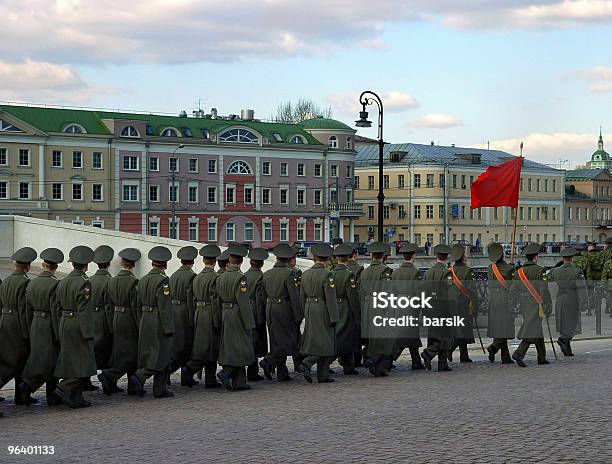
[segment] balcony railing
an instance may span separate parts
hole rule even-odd
[[[340,203],[332,202],[328,204],[328,212],[331,217],[349,217],[359,216],[363,215],[363,204],[354,202],[346,202]]]
[[[596,227],[603,228],[612,227],[612,220],[608,219],[596,219],[595,222]]]

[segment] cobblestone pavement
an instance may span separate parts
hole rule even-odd
[[[577,356],[555,362],[550,351],[551,366],[537,366],[530,350],[527,368],[489,363],[473,350],[473,365],[454,363],[455,370],[450,373],[411,371],[407,359],[400,360],[400,367],[387,378],[372,378],[365,374],[348,378],[337,373],[335,384],[308,384],[298,375],[289,383],[257,382],[251,391],[234,393],[197,387],[190,389],[173,384],[174,399],[155,400],[149,395],[142,399],[118,395],[109,398],[97,392],[88,395],[96,404],[91,408],[73,411],[62,406],[50,409],[44,406],[16,407],[10,398],[0,406],[7,416],[0,420],[0,462],[118,462],[239,462],[262,463],[292,462],[483,463],[612,463],[611,420],[612,340],[591,340],[576,343]],[[55,445],[55,455],[34,457],[9,456],[7,445]]]

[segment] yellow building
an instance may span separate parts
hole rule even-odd
[[[478,241],[482,246],[493,241],[507,243],[511,241],[513,218],[511,209],[506,207],[470,209],[470,184],[491,165],[496,165],[514,158],[511,154],[495,150],[411,144],[388,144],[384,150],[385,168],[384,184],[385,202],[383,214],[385,219],[384,232],[388,241],[409,240],[423,246],[426,241],[434,244],[464,240],[475,246]],[[564,240],[564,203],[563,172],[526,159],[523,164],[518,214],[517,241],[552,242]],[[354,240],[362,242],[377,237],[378,146],[359,146],[356,169],[356,201],[364,204],[364,215],[356,223]]]

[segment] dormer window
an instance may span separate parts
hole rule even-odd
[[[244,175],[252,175],[252,171],[250,167],[246,162],[242,161],[235,161],[228,167],[227,174]]]
[[[179,137],[178,130],[175,129],[171,127],[167,127],[169,128],[165,128],[161,133],[161,136],[166,137]]]
[[[295,135],[290,139],[290,143],[293,144],[304,144],[306,143],[305,138],[300,135]]]
[[[346,150],[351,150],[353,147],[352,137],[347,137],[345,147]]]
[[[219,140],[222,142],[245,143],[259,143],[259,138],[255,134],[246,129],[237,128],[228,130],[219,135]]]
[[[84,127],[79,124],[73,123],[66,126],[63,131],[64,133],[77,134],[83,134],[87,133]]]
[[[338,148],[338,140],[336,136],[331,136],[329,139],[329,148],[336,149]]]
[[[135,127],[130,125],[123,128],[121,132],[121,137],[126,137],[137,138],[141,137],[138,131]]]

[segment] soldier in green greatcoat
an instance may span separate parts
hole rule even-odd
[[[358,283],[356,277],[347,267],[349,257],[352,255],[353,249],[349,244],[341,244],[334,249],[334,255],[336,259],[336,263],[333,273],[334,280],[336,284],[336,293],[339,319],[336,325],[336,344],[338,357],[339,361],[343,368],[344,375],[358,375],[358,371],[355,368],[355,362],[354,355],[358,348],[358,339],[355,333],[357,325],[360,324],[361,314]]]
[[[246,383],[246,366],[250,365],[255,359],[255,353],[253,348],[252,333],[256,326],[249,300],[249,292],[246,279],[240,269],[243,259],[249,253],[244,246],[232,243],[228,246],[229,262],[225,272],[218,277],[216,284],[216,290],[222,314],[221,339],[219,350],[219,363],[224,368],[217,376],[226,389],[232,391],[247,390],[251,388]]]
[[[181,367],[181,385],[191,387],[198,384],[187,369],[183,369],[191,358],[194,336],[195,301],[193,295],[193,281],[197,274],[192,269],[199,251],[193,246],[185,246],[178,251],[177,256],[181,261],[181,266],[169,277],[170,290],[172,297],[172,303],[174,312],[175,330],[173,337],[172,362],[170,369],[171,374]]]
[[[392,337],[382,338],[374,338],[365,332],[362,326],[362,334],[366,339],[366,350],[364,366],[368,368],[371,374],[375,376],[386,376],[388,370],[390,370],[396,345],[395,341]],[[371,285],[367,282],[386,281],[392,280],[392,271],[384,262],[391,250],[388,244],[381,242],[373,242],[368,246],[368,251],[371,255],[371,261],[368,267],[361,273],[360,286],[363,292],[364,286]],[[362,304],[370,300],[362,293]],[[369,322],[372,318],[368,316],[365,320]],[[364,306],[364,312],[367,311],[368,306]]]
[[[509,301],[509,290],[513,280],[515,271],[513,266],[505,261],[503,247],[498,243],[494,243],[488,246],[488,256],[491,263],[487,268],[488,281],[488,313],[487,336],[494,340],[487,348],[489,362],[494,363],[497,352],[501,352],[501,364],[514,364],[509,352],[508,341],[514,339],[515,335],[514,316]]]
[[[31,262],[38,258],[35,250],[29,247],[25,247],[16,251],[11,258],[15,264],[15,271],[4,280],[0,285],[0,389],[14,378],[15,404],[22,404],[22,399],[18,389],[22,381],[21,376],[28,358],[30,349],[29,337],[30,329],[27,313],[26,296],[26,290],[30,281],[27,275],[30,269]]]
[[[298,292],[301,285],[302,270],[297,266],[297,255],[300,250],[299,246],[295,245],[291,247],[293,251],[293,255],[288,262],[288,266],[292,271],[297,284]],[[292,359],[294,368],[294,372],[298,373],[297,368],[301,363],[302,357],[298,351],[291,357]],[[296,345],[298,348],[300,343],[301,337],[301,322],[297,328],[297,336]]]
[[[304,271],[301,281],[301,299],[304,310],[304,331],[300,343],[300,353],[304,358],[298,369],[309,383],[312,383],[311,367],[317,363],[317,377],[319,383],[334,382],[329,376],[329,363],[337,353],[335,327],[339,319],[335,283],[332,273],[327,269],[326,265],[333,251],[328,244],[316,244],[311,249],[314,259],[313,267]]]
[[[138,281],[133,272],[135,266],[141,257],[140,250],[133,248],[127,248],[120,251],[118,255],[121,259],[121,271],[109,280],[107,290],[111,310],[113,314],[111,329],[113,336],[113,346],[110,367],[102,371],[98,376],[105,394],[110,394],[124,391],[116,385],[121,376],[127,375],[128,380],[127,394],[138,394],[137,386],[130,379],[136,371],[138,366],[138,346],[139,328],[141,313],[141,306],[138,294]]]
[[[353,250],[348,262],[347,267],[355,276],[358,283],[364,268],[358,261],[358,254],[357,249],[359,245],[356,243],[349,243]],[[356,349],[354,356],[355,367],[363,367],[363,347],[365,343],[361,336],[361,322],[360,320],[356,322],[355,336],[357,340],[356,343]]]
[[[62,401],[71,408],[91,407],[91,403],[82,397],[83,379],[87,379],[97,373],[94,346],[94,338],[95,334],[93,329],[91,284],[86,274],[88,264],[94,259],[94,251],[86,246],[77,246],[70,251],[69,259],[74,269],[63,279],[59,282],[56,288],[56,298],[57,312],[60,317],[59,324],[59,338],[60,350],[54,376],[61,379],[55,391]]]
[[[98,270],[89,278],[91,285],[92,296],[91,300],[92,308],[92,319],[94,334],[94,350],[96,357],[96,363],[98,371],[108,368],[112,351],[112,322],[113,312],[108,295],[107,286],[112,276],[110,274],[108,270],[111,262],[114,256],[114,250],[106,244],[95,248],[93,262],[98,266]],[[91,380],[84,380],[83,391],[93,391],[99,388],[91,384]]]
[[[213,244],[208,244],[201,249],[199,253],[203,258],[205,267],[194,279],[192,283],[193,294],[196,310],[194,321],[194,342],[191,359],[184,368],[190,371],[186,374],[192,377],[195,372],[199,372],[204,369],[205,388],[217,388],[221,386],[216,379],[217,363],[219,351],[221,324],[221,310],[216,293],[216,282],[218,275],[214,270],[216,259],[221,253],[219,247]]]
[[[420,270],[414,266],[414,256],[418,247],[412,243],[407,243],[401,247],[399,251],[403,256],[404,262],[392,273],[392,280],[403,282],[402,289],[406,290],[411,296],[420,294],[421,287],[418,282],[422,280]],[[425,368],[421,360],[419,349],[422,345],[418,326],[404,328],[403,333],[405,336],[396,340],[396,344],[393,356],[395,361],[398,359],[405,348],[409,348],[413,370],[420,370]],[[420,320],[420,309],[412,309],[406,310],[406,314]]]
[[[264,248],[254,248],[249,252],[250,268],[244,273],[249,291],[249,300],[256,326],[253,332],[253,342],[256,359],[247,369],[247,380],[252,381],[264,380],[259,374],[259,366],[257,362],[258,358],[264,357],[268,352],[268,346],[266,325],[265,310],[258,310],[257,299],[263,275],[262,268],[269,255],[268,251]]]
[[[612,305],[610,299],[610,290],[611,268],[612,264],[607,264],[612,262],[612,237],[608,237],[606,240],[605,259],[604,269],[602,271],[601,282],[602,280],[602,286],[605,304],[605,312],[612,318]],[[607,268],[607,270],[604,274],[604,272]]]
[[[288,356],[296,356],[299,350],[300,326],[303,319],[303,310],[299,293],[301,272],[299,276],[297,271],[289,266],[294,257],[294,249],[286,243],[278,243],[273,250],[277,260],[274,266],[263,274],[257,297],[257,303],[258,313],[264,317],[269,334],[269,351],[260,364],[267,379],[272,380],[272,373],[276,371],[278,381],[286,381],[291,380],[286,364]],[[296,359],[293,367],[298,367],[301,360]]]
[[[452,277],[446,263],[451,250],[450,246],[443,244],[438,244],[433,248],[433,252],[436,257],[436,263],[423,275],[424,289],[431,295],[435,294],[432,300],[433,309],[428,309],[424,315],[433,318],[447,318],[451,316],[449,295],[452,284]],[[427,347],[422,351],[421,356],[427,369],[431,371],[431,361],[437,354],[438,358],[438,372],[451,371],[452,369],[448,364],[448,352],[453,346],[453,328],[446,326],[432,326],[428,327],[428,336]]]
[[[556,328],[559,334],[558,343],[564,356],[573,356],[571,345],[571,341],[574,336],[581,333],[581,312],[585,307],[587,302],[586,291],[586,284],[584,276],[581,270],[576,266],[572,262],[576,252],[573,248],[566,248],[561,251],[561,255],[564,264],[551,270],[547,276],[547,280],[554,282],[558,285],[558,291],[555,303],[555,312]]]
[[[217,258],[217,264],[219,268],[217,272],[220,275],[226,271],[229,261],[229,257],[230,257],[228,248],[227,250],[226,248]]]
[[[137,391],[140,396],[144,396],[144,385],[147,379],[154,376],[153,393],[155,398],[165,398],[172,397],[173,393],[167,390],[167,381],[172,355],[172,337],[175,331],[174,316],[172,305],[172,295],[170,290],[169,279],[165,273],[168,261],[172,258],[172,254],[168,248],[161,246],[156,246],[149,251],[148,256],[152,263],[152,269],[140,279],[138,286],[138,293],[142,311],[139,328],[138,351],[138,370],[130,379],[136,386]]]
[[[527,261],[515,274],[510,289],[510,307],[519,306],[523,321],[517,337],[522,341],[512,357],[520,367],[527,367],[523,359],[530,345],[534,344],[536,348],[538,364],[542,365],[550,363],[546,358],[546,351],[542,326],[542,320],[549,317],[552,312],[552,301],[545,278],[545,269],[538,265],[539,244],[535,243],[526,246],[523,251]],[[529,290],[529,283],[537,294],[532,294]]]
[[[26,313],[30,328],[30,353],[23,374],[23,382],[19,388],[22,403],[27,405],[30,401],[30,395],[35,392],[44,384],[46,385],[46,397],[48,406],[61,405],[61,400],[55,395],[54,391],[57,385],[57,379],[53,376],[59,351],[59,345],[58,320],[55,299],[55,292],[59,281],[55,275],[58,265],[64,261],[64,256],[60,249],[48,248],[41,252],[40,257],[43,261],[42,265],[43,271],[31,281],[26,290]]]
[[[452,355],[455,349],[459,347],[460,355],[460,362],[467,363],[472,362],[468,352],[468,345],[475,342],[474,335],[474,319],[478,317],[478,308],[479,304],[478,297],[474,284],[474,277],[472,268],[466,264],[465,247],[459,244],[456,244],[451,247],[451,254],[450,258],[452,263],[450,270],[453,281],[453,287],[451,287],[450,297],[454,304],[454,308],[453,315],[457,315],[464,318],[464,326],[453,327],[453,344],[448,353],[449,361],[452,361]]]

